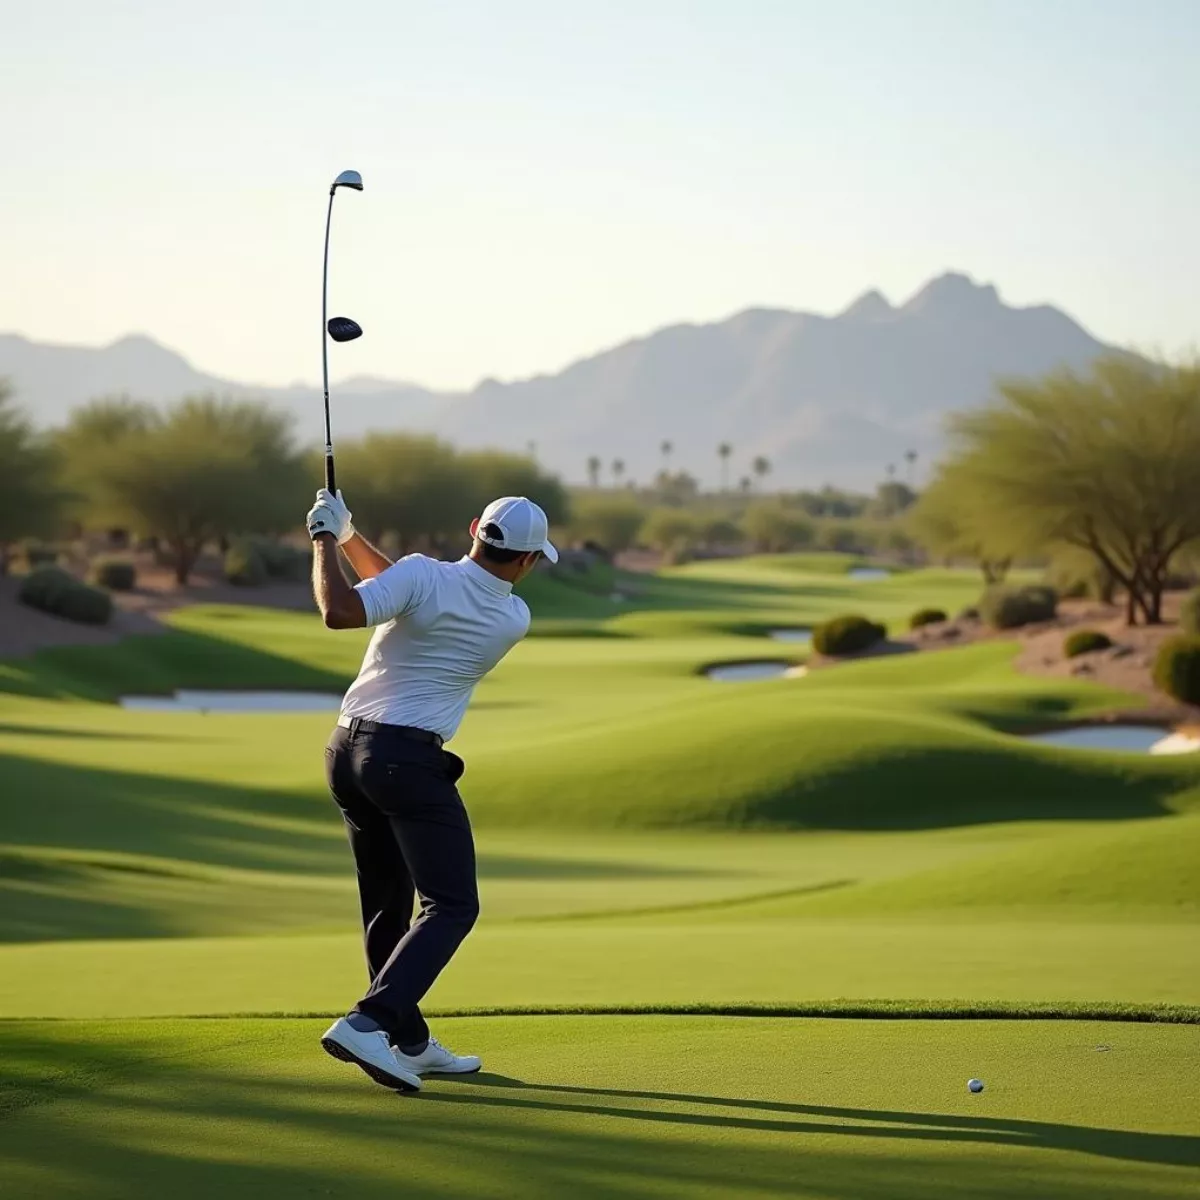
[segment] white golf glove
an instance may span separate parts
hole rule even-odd
[[[352,515],[344,501],[340,489],[335,495],[323,487],[316,494],[316,501],[306,517],[306,526],[310,537],[314,539],[321,534],[334,534],[337,544],[343,545],[353,537],[355,532],[352,522]]]

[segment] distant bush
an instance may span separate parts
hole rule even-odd
[[[646,511],[633,496],[604,495],[595,497],[580,498],[573,506],[568,529],[571,540],[585,544],[592,543],[601,547],[610,555],[629,549],[634,543],[646,517]]]
[[[258,552],[269,579],[284,582],[306,582],[310,576],[312,559],[310,550],[283,542],[266,539],[254,539],[250,542]]]
[[[1066,657],[1071,658],[1084,654],[1110,648],[1113,644],[1111,639],[1104,633],[1097,630],[1084,629],[1075,631],[1068,635],[1064,641],[1064,653]]]
[[[252,587],[261,586],[268,582],[269,575],[262,551],[254,542],[247,540],[239,540],[231,545],[225,555],[223,567],[226,580],[230,583],[239,586]]]
[[[1187,634],[1193,636],[1200,636],[1200,588],[1189,593],[1183,600],[1179,620],[1180,628]]]
[[[884,639],[886,635],[885,627],[857,614],[849,614],[834,618],[814,628],[812,638],[813,648],[822,655],[835,656],[850,654],[866,649]]]
[[[804,514],[788,508],[776,501],[759,501],[748,506],[741,520],[741,531],[757,551],[770,553],[800,550],[812,546],[815,536],[815,526]]]
[[[1181,635],[1170,639],[1163,643],[1158,652],[1153,669],[1154,682],[1166,694],[1183,703],[1200,704],[1200,637]]]
[[[1057,595],[1052,588],[1039,585],[1016,588],[1002,586],[989,588],[979,602],[979,613],[986,623],[997,629],[1017,628],[1029,624],[1053,619],[1057,609]]]
[[[945,611],[934,608],[924,608],[916,611],[909,617],[909,628],[914,630],[926,625],[944,622],[948,619]]]
[[[99,557],[91,563],[90,580],[95,585],[106,588],[111,591],[131,591],[136,585],[137,574],[135,565],[132,560],[115,557]]]
[[[31,539],[22,543],[19,548],[21,557],[27,566],[31,569],[41,566],[57,564],[59,557],[59,553],[56,547],[47,543]]]
[[[668,508],[659,508],[650,513],[640,527],[637,540],[641,544],[660,551],[672,557],[682,553],[690,553],[698,541],[700,534],[699,524],[695,517],[683,510]]]
[[[22,582],[18,595],[20,602],[32,608],[75,622],[100,625],[109,622],[113,609],[112,598],[108,593],[80,581],[66,571],[54,566],[41,566],[30,572]]]
[[[980,611],[978,607],[973,606],[969,606],[958,612],[957,620],[970,620],[975,621],[980,619]]]

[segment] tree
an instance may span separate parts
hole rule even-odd
[[[63,497],[56,483],[51,451],[43,439],[37,437],[24,417],[12,404],[12,393],[6,381],[0,379],[0,458],[5,464],[6,483],[12,502],[0,507],[0,575],[7,572],[11,544],[24,537],[47,536],[55,531],[60,516]]]
[[[739,489],[744,495],[749,494],[753,486],[753,482],[750,476],[742,476],[739,481]]]
[[[623,459],[619,458],[614,458],[611,464],[611,470],[614,481],[614,486],[620,486],[621,480],[625,473],[626,465]]]
[[[894,480],[896,472],[896,466],[893,462],[887,465],[886,470],[887,476],[889,481]]]
[[[1162,599],[1172,558],[1200,538],[1200,489],[1196,484],[1200,447],[1200,364],[1178,367],[1122,356],[1100,360],[1086,376],[1063,370],[1037,382],[1012,382],[1001,387],[999,396],[989,407],[955,417],[951,429],[956,448],[955,466],[962,487],[969,487],[990,524],[1049,547],[1064,545],[1086,550],[1116,579],[1127,595],[1126,621],[1156,624],[1162,621]]]
[[[721,487],[722,491],[728,491],[728,472],[729,460],[732,454],[733,449],[731,444],[727,442],[723,442],[718,445],[717,453],[720,460],[721,474]]]
[[[918,452],[913,449],[909,449],[904,456],[908,465],[908,484],[911,489],[914,485],[915,464],[918,458]]]
[[[748,506],[740,524],[744,534],[757,551],[770,553],[801,549],[812,545],[815,535],[814,525],[801,514],[772,501],[759,501]]]
[[[684,470],[673,473],[660,471],[654,482],[654,488],[662,502],[669,505],[682,506],[693,502],[699,494],[700,489],[698,481]]]
[[[664,473],[668,473],[669,469],[670,459],[674,449],[673,444],[670,440],[663,440],[660,444],[660,452],[662,459],[662,469]]]
[[[587,468],[589,484],[592,489],[598,489],[600,486],[600,473],[602,465],[601,459],[597,456],[593,455],[587,459]]]
[[[1027,536],[996,521],[961,466],[950,464],[944,466],[912,507],[907,518],[907,524],[917,542],[931,554],[946,562],[964,559],[978,563],[987,584],[1002,582],[1016,557],[1034,548]]]
[[[761,483],[771,471],[771,463],[765,456],[759,455],[754,458],[752,462],[752,471]]]
[[[303,466],[291,443],[289,417],[260,404],[194,396],[161,411],[123,401],[105,402],[82,409],[59,438],[64,479],[77,488],[89,525],[119,525],[161,539],[171,550],[177,582],[185,585],[205,543],[242,534],[279,532],[297,524],[296,504],[305,492]],[[97,441],[97,430],[107,430],[107,440]]]
[[[574,505],[570,521],[572,540],[596,542],[612,554],[631,548],[646,517],[645,511],[632,496],[614,495],[604,495],[577,501]]]
[[[677,509],[655,509],[646,517],[639,533],[638,541],[645,545],[663,552],[677,551],[696,542],[701,534],[697,519],[690,514]]]
[[[909,509],[917,498],[916,493],[904,483],[892,480],[879,485],[875,499],[871,506],[872,514],[886,519],[897,515]]]

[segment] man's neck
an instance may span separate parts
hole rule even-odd
[[[485,558],[482,553],[473,547],[468,556],[472,562],[496,578],[510,584],[514,582],[516,564],[498,564],[490,562]]]

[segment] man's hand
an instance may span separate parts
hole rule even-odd
[[[316,502],[306,517],[306,526],[310,537],[314,539],[323,534],[332,534],[339,545],[343,545],[353,537],[355,532],[352,522],[352,515],[345,503],[340,490],[335,495],[322,487],[316,494]]]

